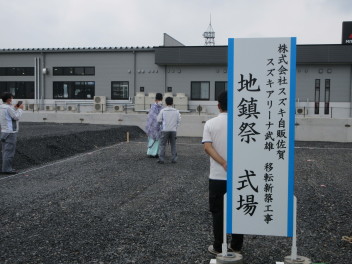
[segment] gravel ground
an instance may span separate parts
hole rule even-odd
[[[133,126],[103,125],[77,124],[38,123],[22,123],[21,121],[17,144],[14,164],[14,168],[19,169],[27,168],[63,158],[116,143],[126,141],[126,133],[129,132],[130,139],[135,139],[145,135],[143,131],[137,127]],[[2,159],[0,156],[0,163]]]
[[[78,124],[22,124],[18,147],[22,144],[26,150],[16,156],[16,169],[21,166],[19,160],[21,155],[32,157],[36,154],[35,163],[27,162],[18,175],[9,177],[0,175],[0,263],[153,263],[208,263],[213,256],[206,251],[212,240],[211,227],[211,216],[208,210],[208,178],[209,162],[200,143],[200,138],[178,138],[179,159],[177,163],[156,164],[156,159],[146,158],[146,139],[141,130],[131,127],[84,125]],[[296,142],[296,182],[295,191],[298,201],[298,254],[311,258],[313,262],[323,262],[333,264],[349,264],[352,258],[352,244],[341,240],[341,236],[351,236],[351,193],[352,185],[351,176],[352,144],[309,142]],[[291,253],[291,239],[279,237],[245,236],[243,252],[245,264],[273,264]],[[130,132],[133,140],[125,143],[126,130]],[[34,142],[28,148],[29,141]]]

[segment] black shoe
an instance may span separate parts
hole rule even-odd
[[[162,164],[164,164],[164,161],[158,160],[157,163]]]

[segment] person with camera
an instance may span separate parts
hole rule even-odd
[[[17,135],[19,127],[19,120],[22,114],[23,110],[23,105],[20,100],[16,105],[12,106],[12,101],[14,96],[10,93],[6,92],[2,96],[3,103],[0,107],[1,142],[2,146],[2,174],[14,174],[18,173],[13,169],[13,161],[16,149]]]

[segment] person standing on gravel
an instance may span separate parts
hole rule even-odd
[[[0,107],[0,118],[1,132],[2,154],[2,172],[6,174],[14,174],[18,173],[13,169],[13,161],[16,149],[17,134],[19,127],[19,120],[22,114],[23,104],[17,104],[12,106],[13,95],[10,93],[3,93],[2,98],[3,103]]]
[[[162,165],[165,161],[165,149],[167,141],[169,141],[171,146],[171,150],[172,158],[171,162],[175,164],[177,160],[176,141],[176,134],[177,128],[180,124],[181,116],[178,110],[172,107],[173,103],[173,98],[168,96],[165,100],[167,106],[161,110],[157,118],[157,122],[161,123],[162,130],[160,142],[159,157],[158,163]]]
[[[218,100],[218,106],[220,113],[218,116],[211,119],[206,122],[204,128],[202,141],[205,151],[210,157],[209,191],[209,205],[213,220],[213,230],[214,240],[213,244],[208,247],[209,252],[216,255],[222,252],[223,234],[223,204],[224,194],[226,193],[227,171],[227,95],[227,91],[220,93]],[[231,244],[229,249],[237,253],[241,252],[243,241],[243,235],[239,234],[232,234]]]
[[[161,127],[157,120],[157,117],[160,112],[162,108],[162,101],[163,97],[161,93],[157,93],[155,98],[155,102],[151,107],[148,113],[147,123],[146,127],[146,131],[148,138],[148,145],[147,154],[149,157],[153,157],[157,158],[158,157],[159,145],[159,141],[161,134]]]

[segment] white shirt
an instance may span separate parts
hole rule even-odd
[[[220,113],[218,116],[211,119],[206,122],[204,126],[202,144],[207,142],[212,143],[213,148],[217,151],[219,155],[227,161],[227,113]],[[210,156],[210,172],[209,179],[218,180],[227,180],[227,173],[223,167]]]
[[[0,106],[0,118],[1,132],[6,133],[17,133],[19,129],[19,118],[20,118],[22,114],[22,110],[20,109],[16,109],[11,105],[5,103],[1,105]]]
[[[162,123],[162,131],[176,131],[178,126],[179,126],[181,118],[181,116],[178,110],[170,106],[166,106],[168,107],[163,108],[158,115],[157,120],[160,123]]]

